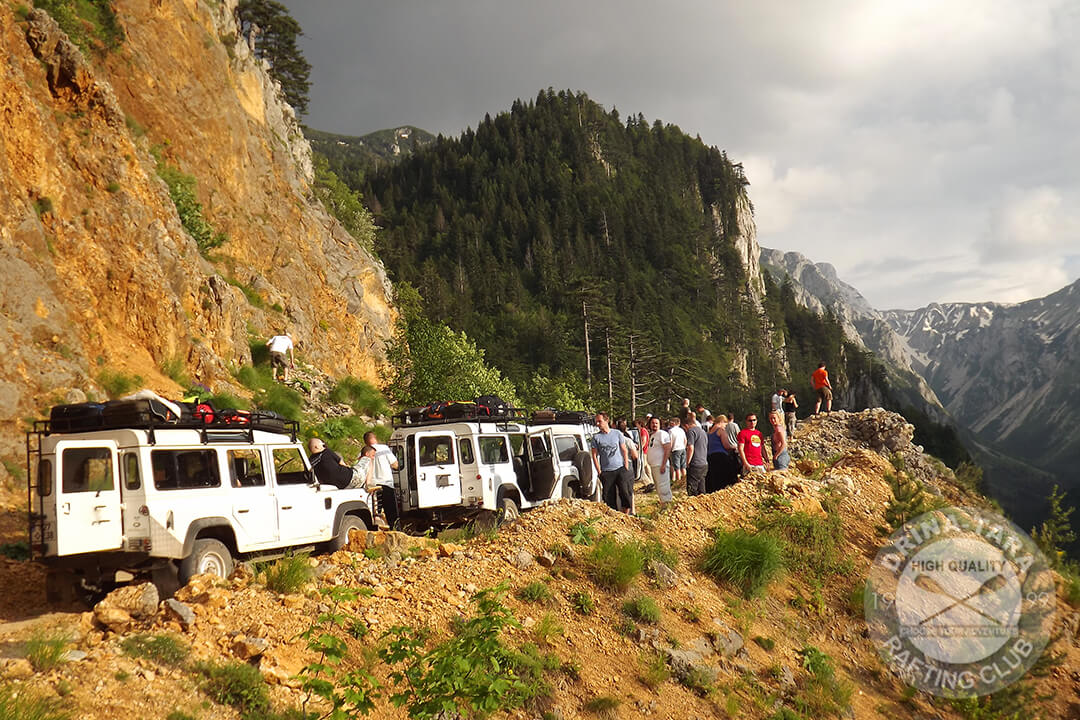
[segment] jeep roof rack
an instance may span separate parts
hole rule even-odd
[[[475,409],[462,408],[456,417],[427,417],[405,411],[393,415],[391,419],[394,427],[411,427],[435,425],[442,425],[459,422],[479,421],[505,424],[511,422],[526,422],[527,416],[525,409],[508,407],[501,412],[490,414],[487,409],[476,405]]]
[[[32,429],[26,432],[42,436],[54,434],[71,434],[109,430],[126,429],[147,431],[149,444],[156,444],[155,430],[190,429],[199,430],[202,444],[218,442],[254,442],[254,430],[289,435],[292,442],[296,442],[299,432],[299,422],[281,417],[275,413],[256,410],[244,415],[225,416],[221,412],[215,413],[214,420],[209,422],[200,419],[180,420],[171,422],[157,417],[150,413],[141,414],[137,422],[110,422],[101,416],[94,421],[75,428],[67,427],[56,428],[51,420],[35,420]]]

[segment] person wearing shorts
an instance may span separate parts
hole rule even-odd
[[[817,401],[815,405],[814,413],[817,414],[820,410],[823,401],[825,405],[825,412],[831,412],[832,395],[832,390],[826,369],[826,365],[823,361],[812,374],[812,384],[817,396]]]
[[[276,335],[268,340],[266,344],[269,349],[272,373],[273,379],[278,380],[278,368],[283,369],[283,382],[289,382],[289,370],[294,364],[294,344],[288,332],[280,335]],[[288,353],[288,363],[286,357]]]

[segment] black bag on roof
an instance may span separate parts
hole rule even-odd
[[[476,403],[472,402],[449,402],[443,404],[442,411],[442,417],[446,419],[456,419],[476,416],[478,407]]]
[[[129,400],[118,400],[107,403],[104,407],[102,413],[105,425],[111,427],[123,427],[167,423],[176,423],[180,420],[177,414],[167,405],[151,398],[142,398]]]
[[[58,405],[51,408],[50,413],[50,429],[55,432],[66,432],[99,429],[104,427],[103,411],[106,404],[86,402],[84,403]]]
[[[585,411],[564,411],[555,412],[555,418],[556,422],[564,423],[583,424],[587,424],[591,422],[593,417],[591,414]]]
[[[495,395],[484,395],[476,397],[477,415],[483,415],[485,414],[490,416],[507,414],[509,407],[507,403],[501,398]]]

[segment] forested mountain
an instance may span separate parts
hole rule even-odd
[[[400,162],[369,175],[360,190],[381,225],[377,250],[396,281],[410,283],[421,292],[429,315],[467,333],[520,389],[524,399],[540,403],[556,385],[599,407],[608,405],[610,367],[612,405],[619,411],[663,410],[670,399],[686,394],[717,407],[743,407],[793,376],[804,381],[819,359],[829,361],[842,386],[870,396],[883,379],[868,354],[845,342],[839,321],[804,310],[761,275],[747,179],[740,164],[674,126],[608,111],[582,93],[546,90],[452,139],[440,138]]]
[[[435,136],[421,129],[411,126],[404,126],[376,131],[360,136],[341,135],[313,129],[305,126],[302,131],[314,150],[326,158],[329,168],[340,178],[352,186],[358,186],[363,183],[365,174],[376,169],[380,166],[394,163],[421,147],[434,141]]]

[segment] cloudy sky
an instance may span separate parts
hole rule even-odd
[[[581,90],[606,107],[663,120],[724,150],[747,169],[760,243],[830,263],[878,309],[913,308],[935,301],[1019,301],[1051,293],[1080,277],[1080,4],[1063,0],[871,0],[644,2],[637,0],[285,0],[306,33],[301,45],[313,67],[309,126],[354,135],[406,123],[449,136],[546,88]]]

